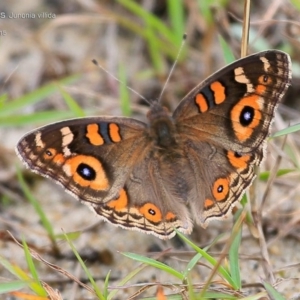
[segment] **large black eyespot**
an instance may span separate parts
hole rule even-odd
[[[77,168],[77,172],[83,179],[91,181],[96,179],[96,173],[94,169],[90,166],[84,163],[80,163]]]
[[[250,125],[254,117],[254,108],[249,106],[244,106],[244,107],[241,112],[239,119],[241,125],[246,127],[246,126]]]

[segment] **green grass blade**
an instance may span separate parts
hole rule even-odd
[[[232,295],[219,292],[205,292],[205,293],[202,297],[201,299],[223,299],[221,300],[230,299],[228,300],[238,299],[237,297]],[[201,300],[199,299],[201,298],[197,298],[197,299]]]
[[[172,30],[171,30],[157,17],[151,13],[147,12],[143,7],[137,4],[136,1],[128,0],[118,0],[118,2],[129,10],[136,15],[140,17],[149,25],[159,33],[159,35],[166,39],[170,44],[176,45],[177,39],[176,35],[174,34]]]
[[[57,84],[62,85],[64,85],[75,81],[78,77],[79,76],[71,76],[58,81],[47,84],[37,89],[9,102],[7,102],[1,106],[0,112],[0,116],[6,116],[13,113],[17,110],[27,106],[30,105],[34,104],[42,100],[47,96],[48,96],[56,91],[57,91]]]
[[[23,281],[11,281],[13,282],[0,283],[0,294],[4,294],[15,291],[19,290],[28,286],[28,283]]]
[[[187,278],[188,275],[191,271],[197,264],[198,262],[202,257],[203,256],[199,253],[197,253],[188,263],[185,269],[182,274],[183,274],[184,278]],[[206,247],[203,250],[207,252],[209,248],[210,248],[215,244],[216,244],[218,240],[222,238],[223,234],[222,234],[217,237]]]
[[[243,207],[248,203],[248,201],[246,193],[245,193],[242,198],[240,202]]]
[[[182,234],[176,230],[178,236],[185,242],[189,245],[197,252],[201,254],[205,260],[211,264],[213,266],[217,265],[217,260],[211,256],[205,251],[197,246],[193,243],[187,238]],[[221,276],[235,289],[237,289],[237,287],[235,283],[232,279],[230,274],[229,273],[223,266],[219,266],[218,271]]]
[[[57,86],[60,92],[69,108],[75,115],[77,117],[83,117],[85,116],[85,112],[83,110],[78,104],[72,96],[68,93],[61,87],[59,85]]]
[[[3,105],[4,105],[8,98],[7,94],[2,94],[0,97],[0,107],[1,109]]]
[[[110,275],[111,271],[110,270],[106,276],[104,283],[104,293],[103,295],[106,300],[108,296],[108,288]]]
[[[10,116],[0,116],[0,122],[1,126],[19,126],[31,124],[43,124],[60,120],[63,120],[75,117],[74,113],[70,111],[63,111],[49,110],[51,111],[46,111],[38,112],[31,114],[26,114],[19,115],[15,114]]]
[[[156,30],[156,34],[152,35],[153,39],[157,45],[159,49],[160,55],[167,55],[170,59],[174,60],[177,56],[178,51],[176,46],[176,38],[174,42],[174,43],[167,42],[167,41],[162,39],[160,34],[158,34],[159,30]],[[143,26],[137,26],[136,22],[135,22],[130,19],[119,16],[117,16],[117,19],[120,24],[129,30],[140,36],[146,40],[148,40],[148,33],[144,28]],[[153,28],[150,30],[154,30]]]
[[[184,276],[179,272],[167,265],[158,261],[147,257],[132,253],[126,252],[122,252],[123,255],[129,258],[140,262],[154,267],[158,269],[162,270],[180,279],[181,281],[184,280]]]
[[[22,243],[25,255],[25,258],[32,277],[36,282],[39,282],[39,277],[36,269],[31,255],[27,244],[25,240],[23,239],[22,238]],[[47,294],[43,295],[41,296],[47,296],[45,295]]]
[[[192,269],[196,266],[198,262],[202,257],[203,256],[199,253],[197,253],[188,263],[186,267],[184,272],[183,273],[184,278],[187,278],[189,273],[190,273]]]
[[[98,287],[92,275],[86,266],[76,249],[71,241],[66,234],[65,237],[74,254],[79,262],[81,266],[88,278],[95,292],[99,299],[104,300],[106,299]]]
[[[300,131],[300,123],[298,124],[297,124],[290,126],[289,127],[284,129],[277,132],[273,135],[270,138],[270,139],[281,136],[285,135],[299,131]]]
[[[130,280],[145,268],[145,265],[141,265],[143,266],[140,266],[134,270],[132,271],[127,275],[119,282],[119,286],[123,286]],[[116,289],[112,291],[108,294],[107,300],[111,300],[116,299],[115,295],[119,292],[121,291],[117,289]]]
[[[17,168],[17,177],[21,187],[26,197],[30,202],[39,216],[42,224],[44,228],[47,232],[53,244],[56,245],[56,241],[55,237],[54,230],[51,223],[48,219],[42,208],[37,200],[32,194],[28,186],[25,182],[21,172],[19,168]]]
[[[47,294],[46,291],[42,288],[41,287],[40,283],[38,282],[33,281],[31,277],[24,271],[18,266],[17,267],[16,265],[12,267],[15,269],[15,274],[16,274],[18,278],[22,279],[26,282],[28,283],[28,287],[35,293],[44,297],[48,295]]]
[[[35,282],[30,276],[17,265],[14,265],[12,264],[7,260],[0,256],[0,264],[12,274],[14,275],[22,281],[33,291],[39,295],[44,295],[45,291],[44,289],[41,289],[41,286],[39,282]],[[47,296],[47,292],[46,295],[44,296]]]
[[[242,226],[236,229],[236,226],[234,226],[232,232],[232,234],[236,234],[230,246],[229,252],[229,256],[230,270],[232,280],[235,282],[235,287],[236,285],[237,289],[241,289],[241,276],[240,272],[239,255],[239,248],[241,243],[242,235]]]
[[[276,176],[277,177],[279,177],[296,171],[296,169],[281,169],[277,171]],[[262,181],[267,181],[269,179],[270,173],[269,171],[264,171],[266,172],[261,172],[259,175],[259,179]]]
[[[121,65],[120,63],[119,68],[118,77],[120,78],[121,84],[119,85],[120,89],[120,95],[121,107],[122,115],[125,116],[129,116],[133,113],[131,112],[130,95],[129,90],[127,86],[127,79],[125,69],[122,63]]]
[[[35,292],[35,294],[41,297],[47,297],[48,294],[47,293],[43,286],[40,282],[37,271],[34,264],[27,245],[23,240],[24,252],[25,250],[25,256],[31,275],[32,276],[34,281],[31,283],[29,283],[29,287]]]
[[[79,231],[75,231],[77,232],[72,232],[61,234],[56,234],[55,236],[57,240],[65,240],[65,235],[67,235],[70,240],[74,240],[78,239],[81,235],[81,232]]]
[[[291,2],[295,8],[299,11],[300,11],[300,1],[298,0],[291,0]]]
[[[227,4],[228,0],[212,0],[208,1],[198,0],[195,2],[198,4],[199,12],[204,18],[207,24],[207,26],[213,26],[213,25],[215,21],[215,16],[213,16],[213,13],[211,9],[212,7],[216,6],[225,8],[226,4]]]
[[[263,282],[263,284],[269,295],[271,299],[278,300],[285,300],[286,298],[276,290],[273,286],[266,282]]]
[[[191,276],[188,276],[187,278],[188,290],[188,294],[189,300],[197,300],[196,295],[194,289],[193,282]]]
[[[174,33],[176,36],[176,45],[179,46],[182,40],[183,35],[185,32],[185,27],[186,21],[184,17],[184,5],[182,0],[178,0],[176,1],[172,0],[168,0],[167,3],[168,14],[171,24],[171,28],[173,29]]]
[[[223,54],[224,59],[226,64],[229,64],[235,61],[236,60],[231,49],[229,45],[223,38],[220,34],[219,37],[219,42],[221,46]]]

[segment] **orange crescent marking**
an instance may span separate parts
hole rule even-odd
[[[214,81],[210,86],[211,89],[214,93],[214,101],[216,104],[220,104],[225,101],[226,96],[225,93],[225,87],[218,81]]]
[[[95,190],[105,190],[109,187],[109,183],[104,170],[100,161],[92,156],[78,155],[67,160],[63,168],[68,170],[66,170],[67,175],[72,176],[74,181],[78,184],[83,187],[88,187]],[[85,164],[89,166],[94,170],[96,174],[96,178],[92,180],[87,180],[81,177],[77,172],[78,167],[81,163]]]
[[[213,194],[214,198],[218,201],[223,201],[226,197],[229,191],[229,183],[227,178],[219,178],[214,182],[213,189]],[[222,187],[222,190],[220,191],[218,191],[219,187]]]
[[[89,124],[87,127],[87,131],[86,136],[89,140],[91,144],[97,146],[102,145],[104,144],[104,140],[101,135],[100,135],[98,131],[99,127],[98,124]]]
[[[228,151],[227,156],[231,165],[237,169],[245,169],[248,165],[248,163],[250,159],[250,155],[244,155],[240,157],[236,157],[234,152],[232,151]]]
[[[210,199],[205,199],[204,204],[204,208],[206,209],[210,208],[214,206],[214,201]]]
[[[122,189],[118,198],[114,200],[109,201],[107,204],[107,206],[117,211],[121,211],[125,208],[127,208],[128,202],[128,197],[126,191],[123,189]]]
[[[110,137],[113,142],[119,142],[121,141],[121,137],[119,131],[119,127],[118,125],[114,123],[110,123],[109,126],[109,133]]]
[[[60,154],[55,155],[53,159],[53,161],[55,164],[62,165],[65,161],[66,159],[62,153],[58,153]]]
[[[195,101],[198,106],[199,109],[202,113],[207,111],[208,110],[208,106],[207,101],[204,96],[200,93],[196,95]]]
[[[139,208],[140,213],[148,220],[153,222],[158,223],[162,221],[162,216],[161,212],[159,208],[153,204],[149,203],[147,203],[142,206],[142,207]],[[153,214],[149,212],[150,210],[153,211]]]
[[[169,221],[176,219],[176,217],[174,213],[170,212],[168,212],[165,217],[166,220]]]
[[[257,86],[255,90],[257,94],[262,95],[264,94],[266,90],[266,86],[261,84],[257,85]]]
[[[233,108],[231,111],[231,119],[235,135],[236,135],[239,140],[240,141],[244,141],[248,139],[252,135],[253,131],[259,124],[261,120],[262,116],[261,112],[260,111],[260,104],[259,106],[260,97],[256,95],[251,95],[241,99]],[[251,123],[246,127],[242,126],[240,123],[240,115],[242,111],[245,106],[249,106],[253,108],[254,110],[254,115]]]

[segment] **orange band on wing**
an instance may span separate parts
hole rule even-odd
[[[225,101],[226,97],[225,92],[225,87],[218,81],[214,81],[210,86],[211,89],[214,93],[214,101],[216,104],[220,104]]]
[[[110,123],[109,126],[109,133],[110,137],[113,142],[120,142],[121,140],[120,132],[119,131],[119,127],[118,125],[114,123]]]
[[[206,112],[208,110],[208,106],[207,101],[203,95],[203,94],[200,93],[196,95],[195,100],[196,104],[197,104],[199,109],[201,113]]]
[[[112,208],[117,211],[121,211],[126,208],[127,208],[128,202],[128,197],[126,191],[123,189],[122,189],[118,198],[114,200],[109,201],[107,204],[108,207]]]
[[[239,157],[235,155],[236,154],[232,151],[228,151],[227,156],[228,159],[231,165],[237,169],[246,169],[248,165],[248,163],[251,157],[250,155],[243,155]]]
[[[89,142],[93,145],[97,146],[102,145],[104,144],[104,140],[101,135],[100,135],[98,131],[99,127],[98,124],[89,124],[87,127],[87,131],[86,136],[89,140]]]
[[[208,199],[205,199],[204,204],[204,208],[206,209],[210,208],[214,206],[214,201],[210,199],[206,198]]]
[[[255,91],[260,95],[263,95],[264,94],[266,90],[266,86],[261,84],[260,84],[256,87]]]
[[[166,220],[169,221],[176,219],[176,217],[174,213],[170,212],[168,212],[165,217]]]
[[[53,159],[53,162],[59,165],[62,165],[65,161],[66,160],[65,156],[61,153],[60,153],[56,155],[55,155]]]

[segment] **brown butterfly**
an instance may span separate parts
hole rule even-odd
[[[204,227],[211,219],[223,219],[239,199],[255,177],[254,169],[263,159],[266,142],[277,105],[285,93],[291,81],[291,64],[289,56],[282,51],[270,50],[243,58],[222,69],[206,79],[185,96],[172,115],[157,101],[151,101],[147,124],[131,118],[102,116],[69,120],[48,125],[27,134],[19,142],[16,148],[17,153],[26,166],[45,177],[50,177],[78,199],[89,205],[101,218],[126,229],[133,229],[152,234],[164,239],[173,237],[175,233],[174,228],[183,233],[190,233],[193,227],[191,217]]]

